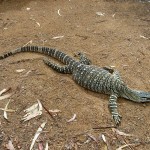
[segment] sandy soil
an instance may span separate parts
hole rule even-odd
[[[121,126],[117,129],[126,133],[134,135],[135,136],[121,136],[113,132],[111,128],[101,128],[96,130],[92,128],[113,126],[114,124],[108,109],[108,96],[88,91],[74,83],[70,75],[61,74],[56,72],[44,65],[42,61],[43,55],[24,53],[0,61],[0,91],[5,88],[11,87],[15,94],[11,97],[11,101],[8,108],[18,110],[14,113],[8,113],[8,122],[3,117],[3,111],[0,111],[0,127],[3,138],[0,149],[5,150],[10,137],[16,150],[25,150],[29,149],[31,142],[36,131],[41,124],[47,120],[47,123],[44,129],[45,132],[41,134],[36,143],[34,149],[42,142],[44,146],[47,140],[49,144],[49,149],[53,150],[68,149],[91,150],[103,150],[107,147],[100,136],[105,135],[109,149],[113,150],[125,144],[136,144],[124,149],[144,150],[148,150],[150,146],[150,104],[139,104],[119,98],[118,103],[119,111],[123,118]],[[37,0],[26,0],[22,1],[16,0],[0,0],[0,54],[5,52],[27,44],[32,40],[32,45],[47,46],[59,49],[73,57],[74,52],[80,51],[85,52],[91,60],[93,64],[100,66],[114,66],[121,74],[125,82],[132,88],[150,91],[150,11],[150,3],[125,1],[99,0],[47,0],[43,1]],[[24,114],[23,110],[37,102],[38,98],[48,110],[58,109],[62,112],[52,117],[43,109],[43,115],[24,123],[20,122]],[[68,123],[65,121],[71,118],[73,114],[77,115],[76,121]],[[0,101],[0,107],[5,107],[8,99]],[[17,69],[26,69],[20,73],[16,72]],[[54,39],[58,36],[63,36],[62,38]],[[92,140],[91,136],[97,139]]]

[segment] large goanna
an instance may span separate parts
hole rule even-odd
[[[102,67],[102,68],[97,66],[91,65],[91,61],[84,55],[81,53],[79,53],[79,57],[80,59],[81,60],[77,61],[64,53],[56,49],[46,47],[32,46],[24,46],[26,47],[21,47],[14,50],[6,53],[0,56],[0,60],[8,57],[17,53],[24,52],[33,52],[45,54],[54,58],[62,62],[66,66],[61,66],[52,62],[46,58],[42,61],[47,65],[56,71],[62,73],[68,74],[72,74],[73,80],[77,83],[83,87],[95,92],[102,93],[104,93],[110,95],[109,100],[109,108],[116,125],[119,125],[121,122],[121,117],[118,112],[117,107],[117,99],[118,97],[122,97],[135,102],[150,102],[150,92],[146,92],[132,89],[127,86],[122,80],[120,76],[118,71],[115,70],[108,67]]]

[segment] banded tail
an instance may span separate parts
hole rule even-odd
[[[50,56],[59,60],[63,63],[67,65],[72,61],[76,61],[75,60],[66,54],[56,49],[46,47],[32,46],[24,46],[26,47],[21,47],[14,50],[6,53],[0,56],[0,60],[4,59],[8,57],[16,54],[22,52],[32,52],[44,54],[48,56]]]

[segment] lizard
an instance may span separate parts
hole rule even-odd
[[[117,99],[120,97],[136,102],[150,102],[150,92],[141,91],[132,89],[126,85],[124,81],[122,79],[119,72],[118,71],[108,67],[99,67],[91,64],[91,60],[86,57],[83,53],[78,53],[79,61],[78,61],[64,53],[54,48],[35,46],[24,46],[26,47],[21,47],[11,51],[7,52],[4,54],[0,56],[0,60],[4,59],[12,55],[14,55],[21,52],[32,52],[46,54],[44,55],[50,56],[58,60],[64,64],[64,66],[61,66],[52,62],[47,58],[43,58],[43,62],[54,70],[60,73],[68,74],[72,74],[72,77],[75,82],[81,86],[92,91],[109,95],[109,101],[108,106],[113,119],[116,125],[120,125],[122,117],[121,116],[118,112],[117,103]]]

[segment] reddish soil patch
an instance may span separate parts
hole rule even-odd
[[[18,110],[14,113],[8,113],[8,118],[9,122],[3,119],[3,112],[0,113],[0,125],[3,136],[3,141],[0,149],[5,150],[8,142],[8,137],[10,137],[16,149],[27,150],[36,131],[40,124],[47,120],[46,126],[44,129],[45,132],[41,134],[35,146],[36,147],[41,140],[44,144],[48,140],[50,149],[70,149],[75,149],[88,150],[86,149],[94,150],[98,149],[102,150],[106,147],[104,143],[100,138],[98,142],[92,140],[86,141],[89,137],[88,134],[92,135],[97,138],[103,134],[105,135],[111,149],[114,150],[122,145],[126,143],[135,143],[135,145],[125,149],[148,150],[150,146],[150,104],[140,104],[122,99],[118,99],[119,111],[123,118],[121,126],[118,129],[126,133],[133,134],[133,137],[122,137],[117,135],[110,129],[93,130],[92,127],[109,126],[115,125],[108,110],[108,96],[88,91],[74,83],[70,75],[61,74],[56,72],[44,65],[42,61],[43,55],[24,53],[0,61],[0,90],[10,86],[15,93],[11,98],[11,102],[9,108]],[[115,66],[116,69],[119,70],[125,82],[132,88],[150,91],[150,35],[150,3],[136,2],[127,2],[95,0],[63,0],[59,1],[55,0],[47,0],[43,1],[37,0],[26,0],[22,1],[16,0],[0,0],[0,54],[24,45],[32,40],[32,45],[48,46],[59,49],[73,57],[73,53],[79,51],[85,52],[95,65],[102,66]],[[41,100],[47,109],[58,109],[62,111],[52,119],[46,111],[43,111],[43,115],[24,123],[19,122],[24,114],[23,109],[30,106],[35,103],[37,99]],[[65,121],[71,118],[73,114],[77,114],[77,121],[69,123]],[[4,107],[8,100],[0,101],[0,106]],[[17,69],[26,69],[21,73],[16,72]],[[57,40],[52,38],[58,36],[65,36]],[[24,76],[30,69],[32,72],[26,76]],[[104,15],[97,15],[96,12],[100,12]],[[19,61],[17,60],[28,59],[27,61]]]

